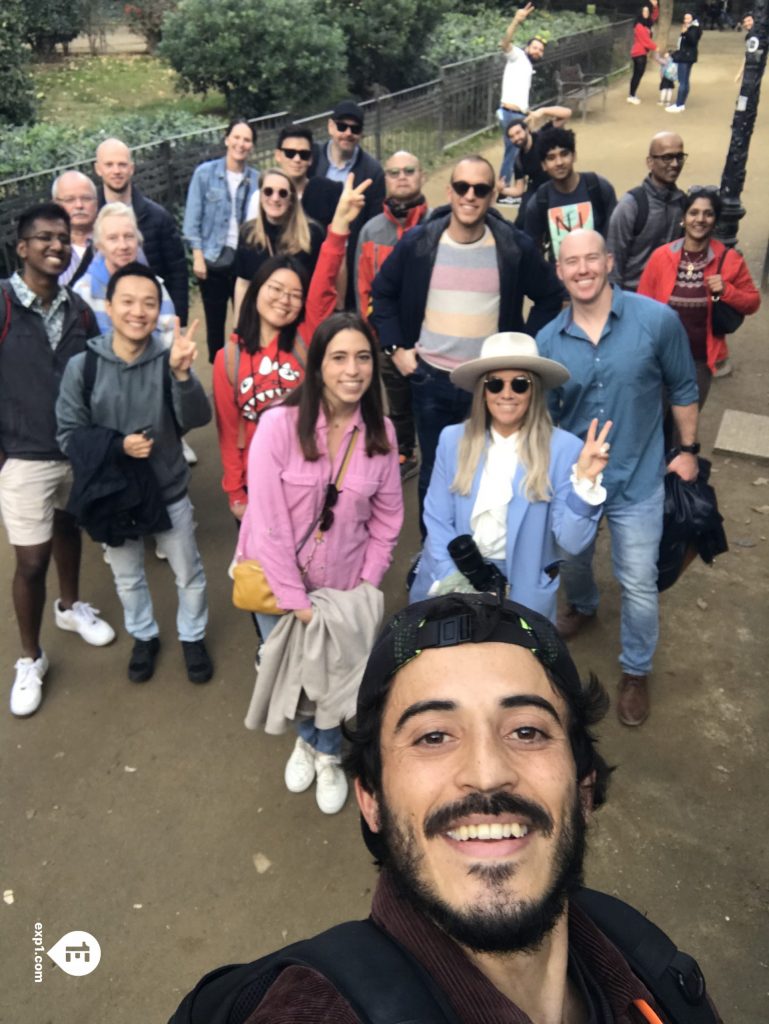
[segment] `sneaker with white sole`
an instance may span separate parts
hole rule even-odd
[[[110,625],[98,617],[98,610],[86,602],[80,601],[75,602],[71,609],[62,609],[58,598],[54,603],[54,608],[56,625],[63,630],[76,632],[88,643],[95,646],[106,646],[115,639],[115,632]]]
[[[16,673],[10,696],[10,709],[12,714],[19,717],[29,716],[38,709],[42,700],[42,693],[43,679],[49,667],[48,659],[42,650],[40,655],[36,660],[28,657],[18,659],[15,665]]]
[[[294,749],[287,762],[284,774],[285,783],[288,790],[293,793],[300,793],[306,791],[310,786],[315,778],[316,772],[316,751],[299,736],[296,741]]]
[[[198,458],[195,452],[183,437],[182,439],[183,456],[187,465],[193,466],[197,464]]]
[[[631,104],[638,105],[642,102],[640,99],[635,96],[628,96],[627,98],[627,102]]]
[[[348,782],[340,763],[340,758],[336,755],[317,753],[315,757],[315,770],[317,774],[316,795],[316,801],[319,808],[324,814],[336,814],[342,809],[346,801],[348,793]]]
[[[675,104],[671,104],[665,108],[665,112],[674,113],[680,113],[685,110],[685,106],[679,106]]]

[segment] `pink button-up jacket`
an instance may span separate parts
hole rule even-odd
[[[364,580],[378,587],[389,565],[403,521],[403,502],[397,443],[391,420],[385,420],[391,451],[386,455],[366,456],[365,427],[359,408],[342,440],[332,467],[328,456],[326,419],[321,409],[316,428],[320,457],[315,463],[305,460],[297,434],[297,407],[278,407],[265,411],[250,447],[248,462],[248,506],[240,528],[239,557],[259,560],[280,607],[289,610],[310,608],[308,593],[323,586],[348,591]],[[316,529],[297,555],[296,548],[322,508],[328,483],[334,481],[342,463],[353,428],[357,426],[360,432],[334,508],[334,523],[326,533],[319,535]]]

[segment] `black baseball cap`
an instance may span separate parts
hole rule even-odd
[[[364,123],[364,113],[361,107],[352,100],[347,99],[337,103],[332,112],[331,116],[333,120],[345,118],[363,127]]]

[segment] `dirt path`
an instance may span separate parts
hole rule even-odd
[[[52,663],[43,709],[28,722],[1,712],[3,890],[13,890],[14,903],[2,905],[4,984],[0,992],[0,1021],[57,1024],[162,1022],[201,973],[219,963],[247,959],[351,916],[366,915],[374,873],[360,839],[353,805],[331,820],[316,811],[312,792],[294,797],[284,792],[281,773],[292,740],[247,733],[242,723],[253,681],[254,636],[248,619],[231,608],[226,573],[235,535],[219,486],[220,469],[214,427],[191,438],[201,458],[191,484],[211,593],[210,641],[218,672],[207,688],[187,684],[173,630],[175,608],[170,572],[147,553],[164,643],[156,678],[144,687],[131,686],[124,677],[130,644],[122,630],[114,647],[98,651],[45,623],[44,642]],[[617,768],[608,805],[596,818],[588,865],[590,882],[631,900],[699,957],[726,1022],[766,1020],[769,885],[766,854],[769,703],[766,686],[769,517],[753,509],[769,504],[769,466],[714,455],[715,481],[733,549],[712,570],[699,563],[663,598],[662,636],[653,679],[654,714],[645,728],[630,733],[608,718],[601,741]],[[605,113],[577,123],[580,168],[601,171],[622,191],[641,180],[648,137],[672,123],[682,132],[689,154],[683,184],[718,182],[725,154],[741,46],[737,34],[706,34],[686,114],[675,118],[656,107],[656,77],[649,72],[640,89],[641,107],[626,105],[624,84],[613,91]],[[735,373],[713,386],[700,434],[708,453],[724,407],[766,413],[768,312],[747,322],[733,343]],[[767,95],[752,146],[741,241],[756,276],[768,235],[765,168],[769,162],[769,99]],[[613,689],[618,643],[617,595],[605,550],[600,561],[605,596],[596,627],[574,646],[581,668],[596,671]],[[42,923],[45,948],[75,928],[92,932],[101,942],[102,963],[89,978],[71,978],[45,958],[42,984],[34,981],[34,922]],[[121,620],[110,574],[95,545],[86,546],[83,594],[117,626]],[[10,597],[11,557],[6,545],[0,547],[0,637],[6,678],[18,653]],[[404,567],[417,545],[414,480],[406,486],[411,527],[404,533],[386,589],[390,609],[402,603]],[[435,175],[428,188],[431,201],[441,199],[446,175]]]

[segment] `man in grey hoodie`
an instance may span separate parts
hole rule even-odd
[[[643,270],[652,252],[657,248],[679,237],[682,233],[683,202],[686,196],[676,185],[687,156],[681,136],[671,132],[659,132],[652,138],[646,163],[650,172],[641,185],[630,190],[621,197],[611,216],[607,237],[607,250],[614,256],[614,265],[609,281],[625,290],[636,291]]]
[[[160,309],[161,288],[151,269],[134,262],[116,271],[107,286],[107,307],[113,330],[88,341],[87,348],[98,356],[90,394],[84,386],[87,352],[71,359],[64,374],[56,407],[59,446],[66,453],[74,432],[81,427],[100,426],[122,434],[122,454],[131,459],[149,459],[171,522],[171,529],[155,535],[159,551],[166,556],[175,576],[178,595],[177,627],[190,682],[201,683],[210,680],[214,670],[204,642],[208,616],[205,575],[195,539],[194,509],[187,493],[190,472],[183,455],[181,433],[209,422],[212,410],[203,388],[190,368],[198,352],[193,337],[196,323],[183,336],[177,318],[174,345],[167,351],[155,330]],[[126,629],[135,639],[127,674],[132,682],[143,682],[152,677],[159,646],[158,628],[145,575],[143,537],[108,549],[109,560],[124,612]]]

